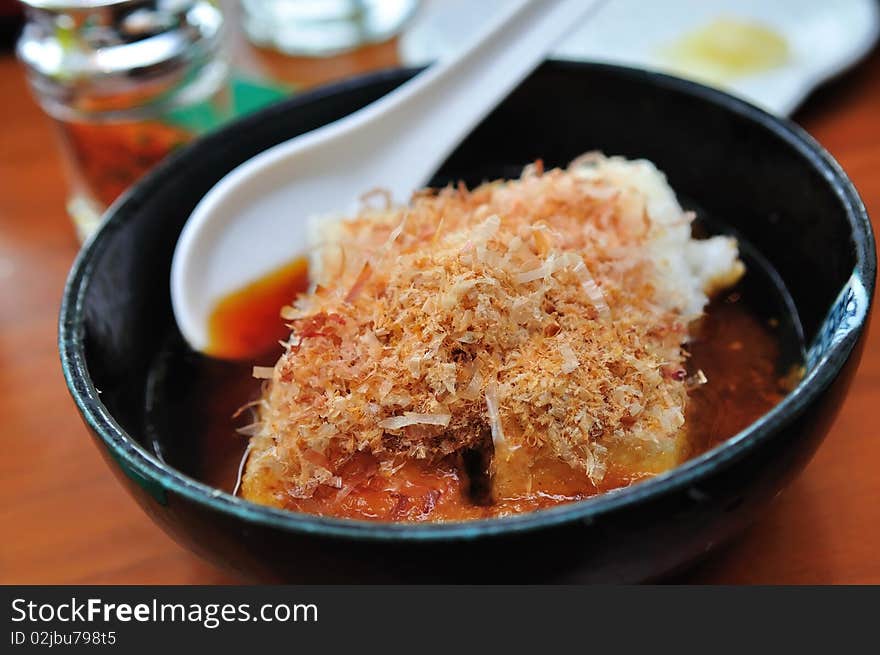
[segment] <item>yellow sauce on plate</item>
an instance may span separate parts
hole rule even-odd
[[[768,71],[785,65],[790,60],[790,49],[785,37],[769,27],[755,22],[729,18],[719,18],[703,27],[685,34],[678,40],[662,49],[660,54],[672,67],[675,72],[712,83],[719,84],[735,79]]]

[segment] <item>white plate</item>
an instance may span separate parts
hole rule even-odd
[[[728,80],[719,86],[775,113],[788,115],[822,82],[854,64],[870,50],[880,34],[880,5],[874,0],[667,0],[647,2],[643,0],[610,0],[586,23],[573,31],[553,54],[554,58],[609,62],[688,75],[663,56],[663,49],[675,43],[687,34],[705,27],[716,19],[724,18],[764,25],[786,40],[789,52],[786,63],[773,69]],[[425,64],[454,50],[490,14],[505,0],[424,0],[423,7],[400,40],[401,61],[408,65]]]

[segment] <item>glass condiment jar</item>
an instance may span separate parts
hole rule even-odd
[[[105,209],[137,179],[177,147],[224,121],[231,113],[227,86],[228,64],[222,48],[223,16],[216,4],[207,0],[24,0],[28,20],[18,43],[18,55],[27,67],[30,84],[38,100],[57,125],[71,186],[68,209],[82,241],[94,230]]]

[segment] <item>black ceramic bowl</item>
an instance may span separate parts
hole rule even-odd
[[[653,160],[667,175],[673,188],[740,232],[774,264],[790,292],[810,348],[806,378],[780,405],[727,443],[655,479],[593,499],[517,517],[447,525],[395,525],[320,518],[256,506],[191,479],[158,459],[152,451],[154,435],[145,422],[149,370],[162,344],[179,338],[170,309],[168,281],[171,256],[181,227],[200,198],[228,171],[266,148],[338,118],[378,98],[411,77],[415,71],[397,70],[360,78],[297,97],[235,123],[174,155],[113,206],[104,225],[75,262],[65,291],[60,320],[60,351],[64,374],[76,404],[110,466],[151,517],[181,543],[213,561],[257,578],[302,582],[417,581],[583,582],[645,580],[679,569],[740,529],[803,468],[830,426],[856,366],[875,281],[875,248],[869,220],[853,186],[830,156],[799,128],[720,92],[671,77],[610,66],[551,62],[542,66],[490,116],[446,162],[436,181],[463,179],[470,182],[518,174],[523,164],[542,157],[548,166],[563,165],[587,149]]]

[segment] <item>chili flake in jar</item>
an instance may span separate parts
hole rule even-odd
[[[27,67],[30,84],[42,107],[57,125],[71,188],[68,207],[82,241],[96,228],[103,211],[133,183],[175,149],[231,117],[231,105],[227,83],[228,65],[222,49],[223,17],[216,4],[208,0],[182,0],[172,3],[155,0],[107,0],[101,3],[53,2],[25,0],[28,21],[18,43],[18,55]]]

